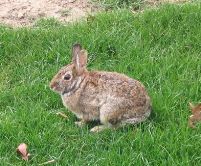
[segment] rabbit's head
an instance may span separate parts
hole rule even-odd
[[[50,88],[54,91],[60,94],[63,94],[72,92],[78,88],[79,86],[79,85],[87,72],[86,66],[87,64],[87,53],[84,49],[83,51],[82,48],[80,44],[74,44],[72,50],[72,63],[65,66],[60,69],[58,73],[54,76],[50,83]]]

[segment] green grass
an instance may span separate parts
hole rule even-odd
[[[93,0],[91,1],[97,2],[103,6],[106,10],[109,9],[107,10],[111,9],[126,8],[131,8],[137,10],[144,4],[144,0]]]
[[[179,6],[167,5],[155,10],[147,10],[140,14],[134,15],[126,10],[113,11],[97,15],[93,20],[66,26],[52,20],[39,22],[32,28],[24,28],[14,29],[3,26],[0,27],[0,152],[0,165],[30,165],[34,166],[51,159],[56,159],[56,165],[140,165],[201,165],[201,124],[198,124],[196,129],[192,130],[187,125],[189,113],[188,101],[196,103],[200,101],[201,87],[201,49],[200,45],[201,39],[201,7],[200,3]],[[153,107],[153,113],[149,120],[137,126],[130,126],[114,131],[105,131],[99,134],[93,134],[88,131],[92,125],[80,129],[74,125],[75,117],[65,109],[59,96],[51,91],[48,86],[50,80],[61,66],[69,63],[71,46],[74,42],[80,42],[89,51],[89,69],[95,69],[122,72],[144,83],[152,99]],[[26,142],[32,155],[29,162],[24,162],[16,155],[15,148],[22,142]],[[64,120],[54,114],[59,111],[64,111],[70,119]]]

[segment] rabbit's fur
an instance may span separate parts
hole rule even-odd
[[[73,56],[72,59],[72,63],[64,67],[55,75],[50,84],[50,88],[54,91],[60,94],[64,105],[66,107],[76,115],[81,121],[75,124],[82,125],[93,120],[100,120],[102,125],[92,128],[91,131],[96,132],[100,131],[106,128],[113,127],[129,123],[134,124],[141,122],[145,120],[149,117],[151,110],[151,105],[150,98],[147,93],[143,85],[138,81],[128,77],[125,75],[114,72],[94,71],[89,71],[86,69],[87,61],[87,52],[81,48],[80,44],[74,44],[72,51]]]

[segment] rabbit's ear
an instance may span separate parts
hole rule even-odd
[[[72,61],[75,65],[76,59],[78,55],[82,49],[82,46],[79,44],[74,44],[72,47]]]
[[[84,49],[83,51],[80,44],[75,44],[74,46],[73,44],[72,54],[73,52],[73,57],[72,61],[75,66],[75,70],[78,75],[80,75],[86,70],[87,60],[87,53]]]

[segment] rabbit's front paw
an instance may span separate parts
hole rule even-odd
[[[100,126],[96,126],[91,129],[90,132],[96,132],[97,133],[104,130],[108,128],[107,126],[103,125],[98,125]]]

